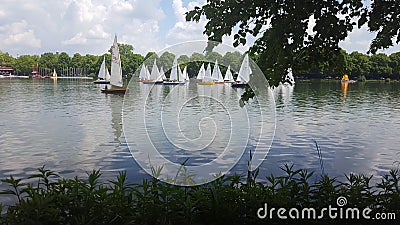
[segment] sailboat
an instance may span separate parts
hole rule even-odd
[[[201,67],[196,78],[197,81],[202,81],[205,75],[205,73],[204,62],[201,66]]]
[[[214,80],[215,84],[223,84],[224,82],[224,80],[221,72],[218,65],[218,61],[216,59],[214,66],[212,74],[213,82]]]
[[[185,66],[182,73],[183,73],[184,80],[187,82],[191,81],[190,80],[189,76],[187,72],[187,66]]]
[[[237,83],[232,83],[231,87],[232,86],[234,88],[242,88],[246,86],[248,81],[250,80],[250,76],[252,73],[249,62],[248,54],[246,54],[242,62],[239,72],[236,82]]]
[[[119,49],[117,41],[117,36],[115,35],[114,41],[113,45],[111,49],[112,51],[111,72],[110,79],[110,83],[112,86],[111,88],[107,88],[107,85],[105,89],[101,90],[101,92],[106,93],[125,93],[126,89],[126,88],[123,87],[122,74],[122,70],[120,56]]]
[[[105,62],[105,55],[103,58],[103,61],[101,65],[98,74],[98,78],[100,78],[92,83],[96,84],[109,84],[110,82],[110,75],[108,71],[108,69]]]
[[[143,63],[140,71],[139,78],[139,82],[144,82],[150,80],[150,73],[147,68],[147,66]]]
[[[209,63],[202,79],[200,82],[197,83],[200,85],[213,85],[216,83],[213,80],[213,79],[211,75],[211,68],[210,63]]]
[[[175,85],[184,84],[186,83],[184,78],[183,77],[182,71],[181,71],[177,62],[177,57],[175,57],[171,70],[170,75],[169,81],[164,81],[163,84],[166,85]]]
[[[150,79],[148,80],[143,81],[143,83],[148,84],[159,84],[163,83],[162,76],[160,76],[160,72],[159,71],[156,63],[156,59],[155,58],[153,65],[150,75]]]
[[[167,80],[166,75],[165,77],[165,73],[162,66],[160,70],[160,75],[163,81]]]
[[[225,83],[233,83],[235,82],[230,68],[230,65],[229,65],[226,72],[224,79]]]
[[[55,69],[54,68],[52,76],[49,78],[54,79],[56,80],[58,77],[58,76]]]

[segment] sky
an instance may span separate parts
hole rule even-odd
[[[133,45],[135,52],[144,55],[150,51],[158,52],[167,47],[180,43],[195,40],[205,40],[206,36],[201,33],[206,22],[203,18],[199,23],[185,22],[184,13],[194,7],[203,5],[207,0],[1,0],[0,11],[0,51],[9,53],[15,57],[26,54],[35,55],[40,55],[46,52],[66,52],[71,56],[75,53],[100,55],[107,52],[113,41],[114,34],[118,35],[118,42]],[[356,51],[366,53],[373,35],[367,31],[366,26],[353,32],[339,45],[349,52]],[[400,51],[400,46],[398,45],[382,52],[389,54]],[[223,43],[232,45],[234,39],[230,36],[223,39]],[[237,49],[244,52],[249,46],[242,46]],[[253,40],[249,40],[250,45]]]

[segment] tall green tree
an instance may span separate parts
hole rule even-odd
[[[389,56],[390,60],[390,64],[389,64],[392,69],[392,77],[395,79],[400,79],[400,52],[396,52],[398,53],[393,53]]]
[[[97,74],[100,64],[99,65],[100,57],[98,56],[93,55],[89,54],[85,54],[87,55],[83,56],[83,67],[86,68],[86,72],[89,74]]]
[[[15,61],[14,68],[19,75],[30,75],[32,71],[32,68],[36,67],[37,63],[38,63],[39,57],[36,55],[32,56],[28,55],[20,55]]]
[[[217,61],[222,62],[223,57],[220,53],[216,52],[207,52],[205,56],[207,60],[213,63],[217,60]]]
[[[371,72],[373,76],[385,77],[390,77],[392,73],[392,69],[389,65],[390,63],[390,59],[386,54],[380,53],[381,54],[376,54],[371,56],[370,58],[371,64]]]
[[[78,53],[75,53],[71,59],[71,67],[76,68],[83,68],[83,65],[84,63],[82,55]]]
[[[174,57],[175,59],[175,54],[171,53],[166,51],[162,53],[159,59],[159,66],[162,66],[165,72],[170,69],[171,69],[173,63]]]
[[[61,52],[63,53],[60,53],[58,57],[58,61],[56,69],[60,69],[67,68],[71,67],[71,57],[65,52]]]
[[[43,68],[52,69],[56,68],[58,63],[58,55],[55,54],[50,52],[48,52],[41,55],[39,61],[39,67]]]
[[[207,64],[206,61],[207,61],[205,56],[206,55],[195,52],[190,56],[190,62],[188,65],[188,73],[192,75],[193,76],[197,76],[198,73],[200,69],[202,64],[204,63],[206,69]]]
[[[0,53],[0,66],[13,66],[15,61],[15,58],[13,57],[8,53],[3,53],[1,50]]]
[[[151,69],[155,59],[158,61],[159,57],[158,56],[155,52],[148,52],[144,58],[145,63],[146,61],[146,65],[149,69],[150,71]]]
[[[237,51],[233,52],[227,52],[223,57],[223,63],[226,65],[230,65],[232,70],[237,71],[239,71],[240,67],[242,61],[244,56],[239,52]]]
[[[369,76],[371,69],[371,63],[368,55],[355,51],[350,54],[349,55],[348,64],[349,62],[349,70],[350,76],[355,77],[365,76],[365,77]]]

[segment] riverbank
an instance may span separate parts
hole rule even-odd
[[[295,81],[299,83],[316,83],[320,82],[329,83],[340,83],[341,81],[342,80],[332,79],[296,79]],[[367,80],[364,82],[357,81],[356,83],[400,83],[400,80]]]
[[[297,223],[331,224],[333,221],[353,224],[355,222],[367,223],[376,221],[378,215],[385,215],[386,219],[379,222],[393,222],[400,213],[400,173],[398,169],[392,170],[384,175],[381,181],[376,184],[371,184],[371,176],[351,174],[346,175],[347,180],[343,182],[338,182],[335,177],[324,175],[315,180],[312,172],[304,169],[296,169],[292,166],[285,165],[281,168],[286,174],[282,176],[267,175],[267,183],[257,182],[258,171],[248,172],[246,176],[235,175],[231,176],[225,176],[205,185],[190,187],[182,187],[164,183],[155,179],[145,180],[137,184],[128,184],[126,172],[121,172],[118,177],[106,183],[98,181],[101,176],[100,171],[94,171],[85,178],[63,179],[56,173],[43,167],[38,169],[38,173],[23,179],[16,179],[11,176],[1,181],[9,185],[9,189],[0,193],[4,195],[13,195],[18,203],[8,207],[7,212],[0,217],[0,224],[232,224],[281,224],[287,220],[281,220],[279,215],[293,216]],[[338,207],[348,213],[348,208],[361,210],[369,209],[368,214],[359,214],[353,218],[346,214],[337,212]],[[309,212],[310,207],[317,212],[322,212],[323,217],[316,219]],[[324,213],[323,208],[336,209],[334,214]],[[282,210],[290,210],[294,212],[306,212],[307,214],[286,213]],[[266,211],[272,209],[283,209],[279,212]],[[336,218],[331,217],[336,214]]]

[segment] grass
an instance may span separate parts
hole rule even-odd
[[[93,171],[85,178],[63,179],[54,172],[43,167],[38,169],[36,174],[25,179],[16,179],[12,176],[1,181],[9,185],[9,189],[1,192],[2,195],[15,195],[16,204],[7,207],[6,212],[0,218],[0,224],[180,224],[272,224],[293,223],[293,220],[260,220],[255,212],[267,202],[269,207],[299,208],[306,207],[312,207],[319,209],[331,205],[336,206],[336,200],[340,195],[347,198],[349,207],[371,208],[374,212],[395,212],[400,217],[400,191],[399,186],[400,174],[399,170],[391,170],[388,174],[384,175],[379,183],[371,185],[371,176],[351,174],[346,175],[346,182],[340,182],[335,178],[324,174],[312,182],[310,177],[315,177],[313,172],[303,169],[294,169],[293,165],[285,165],[281,168],[286,175],[276,177],[272,174],[266,177],[267,182],[257,182],[258,170],[248,173],[246,178],[239,175],[224,176],[210,183],[199,186],[187,187],[181,187],[161,182],[156,179],[144,180],[139,184],[128,184],[126,172],[121,172],[116,179],[108,182],[100,182],[101,171]],[[305,223],[330,224],[339,222],[327,219],[315,220],[296,221],[296,223]],[[340,222],[354,224],[354,220]],[[363,224],[368,221],[357,221]]]

